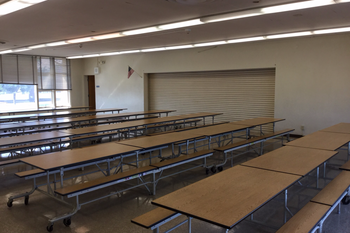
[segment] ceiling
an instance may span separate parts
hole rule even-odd
[[[0,39],[4,44],[0,43],[0,51],[34,45],[108,33],[135,29],[193,19],[205,16],[262,7],[299,1],[280,0],[136,0],[50,0],[4,16],[0,17]],[[198,43],[222,40],[300,31],[350,26],[350,3],[344,3],[333,5],[266,15],[205,24],[183,28],[105,40],[53,47],[48,47],[24,52],[20,54],[46,55],[53,56],[70,56],[128,50]]]

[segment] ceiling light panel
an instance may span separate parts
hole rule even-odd
[[[199,19],[195,19],[193,20],[192,20],[180,22],[169,24],[158,26],[159,29],[165,30],[179,28],[185,27],[199,25],[204,23]]]
[[[137,53],[141,51],[139,50],[133,50],[129,51],[121,51],[120,54],[126,54],[133,53]]]
[[[46,47],[46,44],[41,44],[39,45],[30,46],[27,48],[34,49]]]
[[[346,27],[344,28],[338,28],[330,29],[318,30],[312,32],[315,34],[322,34],[335,33],[346,32],[350,32],[350,27]]]
[[[134,35],[153,32],[160,30],[156,27],[147,27],[149,28],[145,28],[134,30],[122,32],[123,35]]]
[[[46,1],[47,0],[19,0],[21,2],[28,3],[29,4],[33,4],[31,5],[39,3]]]
[[[101,56],[109,56],[118,55],[121,53],[119,52],[112,52],[108,53],[103,53],[99,55]]]
[[[118,33],[110,33],[112,34],[107,34],[95,36],[91,37],[95,40],[99,40],[108,39],[115,38],[123,36],[122,34]]]
[[[1,51],[0,54],[4,54],[11,53],[14,51],[12,50],[7,50],[5,51]]]
[[[16,0],[12,0],[12,1],[5,2],[5,3],[0,5],[0,16],[8,14],[22,9],[28,7],[32,5],[33,4],[30,4],[22,2]]]
[[[307,1],[294,3],[278,5],[276,6],[266,7],[261,9],[261,12],[269,14],[270,13],[275,13],[288,11],[304,9],[315,7],[324,6],[328,5],[335,4],[334,0],[310,0],[312,1]]]
[[[92,54],[90,55],[83,55],[83,58],[95,57],[99,57],[101,55],[99,54]]]
[[[79,43],[93,41],[93,38],[89,37],[84,37],[86,38],[82,38],[74,39],[66,41],[68,43]]]
[[[46,46],[58,46],[67,44],[67,42],[65,41],[62,41],[58,42],[54,42],[46,44]]]
[[[305,32],[288,33],[284,34],[272,35],[266,36],[267,39],[272,39],[285,38],[292,37],[307,36],[312,35],[312,32],[310,31],[307,31]]]
[[[266,38],[262,36],[258,36],[260,37],[243,38],[239,39],[235,39],[227,41],[227,43],[238,43],[247,42],[254,41],[265,40]]]
[[[253,9],[251,10],[247,10],[243,11],[235,12],[224,14],[212,16],[204,17],[203,16],[200,20],[205,23],[217,22],[221,21],[230,20],[248,17],[257,16],[262,14],[261,9]]]
[[[167,50],[185,49],[188,48],[192,48],[195,46],[191,45],[183,45],[179,46],[174,46],[164,48]]]
[[[140,51],[142,52],[148,52],[161,51],[166,49],[164,48],[153,48],[149,49],[144,49]]]
[[[193,46],[198,47],[208,46],[219,45],[225,44],[228,42],[224,41],[216,41],[218,42],[214,42],[202,43],[196,44]]]

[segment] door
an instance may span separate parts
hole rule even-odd
[[[149,110],[162,109],[173,109],[177,110],[174,114],[176,115],[199,112],[219,112],[225,114],[215,117],[216,121],[235,121],[258,117],[274,117],[275,75],[275,68],[268,68],[266,69],[236,70],[210,71],[187,72],[165,73],[153,73],[148,75],[148,90]]]
[[[92,76],[87,76],[88,80],[88,92],[89,108],[91,110],[95,110],[96,108],[95,90],[95,76],[91,75]]]

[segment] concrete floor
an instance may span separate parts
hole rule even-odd
[[[155,208],[150,202],[155,199],[214,174],[206,175],[204,168],[197,168],[160,181],[157,187],[157,195],[151,196],[145,188],[137,188],[83,206],[72,218],[72,224],[67,228],[61,221],[55,223],[53,232],[60,233],[72,232],[76,233],[111,232],[116,233],[149,232],[153,232],[132,224],[130,220]],[[29,205],[24,205],[23,198],[14,201],[11,208],[7,208],[7,198],[11,195],[31,190],[31,181],[16,177],[13,173],[29,169],[27,165],[19,164],[0,167],[0,233],[29,233],[46,232],[46,228],[49,218],[68,212],[69,208],[58,202],[38,192],[30,196]],[[277,197],[261,208],[254,215],[255,222],[246,219],[228,232],[234,233],[248,233],[252,232],[271,233],[276,231],[283,223],[283,195]],[[345,233],[350,231],[350,205],[341,207],[341,214],[332,213],[326,221],[324,231],[328,233],[335,232]],[[301,188],[295,185],[289,189],[289,207],[294,214],[305,205],[319,191],[311,188]],[[327,177],[334,178],[339,172],[338,168],[347,158],[346,150],[341,152],[330,160],[330,164],[327,169]],[[192,220],[192,232],[225,232],[225,229],[197,220]],[[87,200],[94,197],[126,187],[124,184],[83,195],[82,200]],[[235,159],[235,165],[252,158],[256,157],[256,153],[250,152]],[[161,232],[186,219],[182,216],[161,227]],[[101,174],[92,174],[74,180],[73,182],[80,182],[84,179],[88,180],[93,179]],[[309,177],[301,181],[315,187],[315,178]],[[187,231],[187,223],[173,231],[178,233]],[[266,151],[277,148],[281,145],[267,146]],[[320,183],[322,188],[328,181],[321,179]],[[78,174],[82,171],[75,171],[71,173]],[[88,167],[85,171],[94,168]],[[223,169],[229,169],[228,165]]]

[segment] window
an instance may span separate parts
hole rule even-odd
[[[37,105],[37,100],[36,96],[37,90],[37,86],[35,85],[31,85],[9,84],[0,84],[0,111],[2,112],[22,110],[36,110],[38,106]]]
[[[20,110],[21,109],[26,109],[35,110],[39,107],[40,108],[70,107],[70,92],[71,88],[70,71],[70,62],[64,58],[34,56],[6,54],[7,55],[0,55],[0,111],[4,111],[12,109]],[[32,97],[29,98],[29,93],[33,93]]]
[[[39,88],[39,108],[56,107],[70,107],[70,91],[71,87],[70,74],[70,70],[69,61],[63,58],[43,57],[37,57],[38,88]]]
[[[68,107],[72,106],[70,104],[70,91],[56,91],[56,107]]]
[[[53,92],[51,91],[39,91],[39,108],[53,108],[55,106],[53,100],[54,100],[53,96]]]

